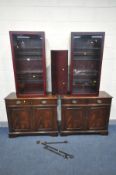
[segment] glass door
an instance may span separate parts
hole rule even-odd
[[[13,60],[14,66],[15,76],[16,84],[17,94],[24,94],[26,95],[31,94],[35,95],[38,94],[40,95],[45,94],[45,53],[44,38],[44,34],[42,33],[24,33],[20,32],[22,33],[11,33],[12,45]]]
[[[71,82],[70,87],[71,85],[71,93],[74,94],[94,94],[98,93],[99,89],[99,85],[101,68],[101,62],[103,42],[103,34],[85,33],[72,33],[71,54],[71,76],[70,78]]]

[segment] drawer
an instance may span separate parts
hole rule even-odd
[[[46,99],[17,99],[15,100],[6,100],[6,105],[18,105],[16,106],[25,105],[50,105],[55,104],[56,105],[57,104],[57,100],[53,99],[48,99],[50,100]]]
[[[81,104],[110,104],[111,102],[111,98],[83,98],[81,99],[77,98],[74,98],[70,99],[62,99],[62,104],[70,104],[74,105],[73,104],[75,105],[78,104],[76,105]]]

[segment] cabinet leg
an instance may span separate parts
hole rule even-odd
[[[60,133],[60,136],[67,136],[69,134],[65,133]]]
[[[16,138],[18,136],[9,136],[9,138]]]
[[[9,134],[9,138],[16,138],[18,136],[14,134]]]
[[[107,136],[108,135],[108,131],[104,131],[99,134],[101,135],[106,135]]]
[[[54,137],[58,136],[58,133],[54,133],[50,134],[50,136]]]

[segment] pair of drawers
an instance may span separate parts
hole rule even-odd
[[[6,105],[14,105],[18,106],[25,105],[56,105],[57,103],[57,99],[14,99],[12,100],[6,100]]]
[[[68,98],[60,100],[62,101],[62,104],[66,104],[79,105],[85,105],[83,104],[87,105],[92,104],[98,105],[107,104],[111,104],[111,98],[86,98],[88,99],[84,98],[73,98],[69,99]]]

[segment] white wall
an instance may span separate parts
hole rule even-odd
[[[9,38],[9,30],[28,31],[45,31],[46,37],[46,57],[48,73],[48,78],[50,81],[50,50],[55,49],[66,49],[70,50],[70,35],[71,31],[105,31],[106,34],[105,39],[105,44],[103,60],[102,69],[100,90],[104,90],[110,93],[114,97],[113,100],[111,114],[111,119],[116,119],[116,77],[115,79],[116,73],[116,0],[0,0],[0,121],[7,121],[6,112],[4,102],[4,97],[10,93],[11,91],[15,91],[14,77],[12,64],[10,43]],[[48,86],[48,90],[51,90],[51,85],[49,80]],[[70,53],[69,56],[70,59]]]

